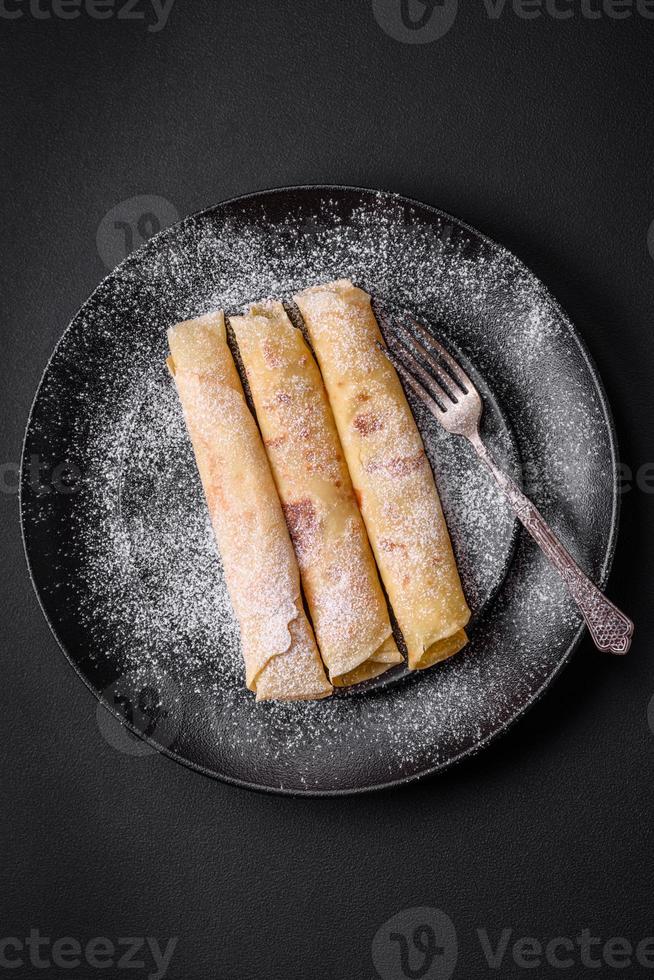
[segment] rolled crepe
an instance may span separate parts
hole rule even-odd
[[[322,372],[357,497],[386,591],[405,639],[411,669],[423,669],[458,652],[468,642],[464,627],[470,618],[435,483],[419,433],[396,372],[377,344],[383,340],[367,294],[346,279],[307,290],[294,298],[302,314]]]
[[[302,604],[298,566],[259,431],[245,401],[242,386],[227,342],[224,316],[222,311],[174,326],[168,333],[171,356],[167,362],[175,381],[193,448],[222,562],[229,595],[239,625],[248,688],[256,693],[258,700],[298,700],[322,698],[332,693]]]
[[[230,317],[245,368],[260,427],[300,567],[303,588],[322,658],[334,686],[346,686],[378,675],[403,660],[392,635],[389,614],[328,401],[318,367],[300,331],[293,326],[280,302],[253,305],[246,316]]]

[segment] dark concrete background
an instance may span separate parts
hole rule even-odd
[[[518,937],[622,937],[635,944],[654,933],[651,910],[654,743],[647,710],[654,691],[652,633],[653,500],[644,469],[654,456],[651,330],[654,266],[646,238],[654,215],[654,131],[652,115],[654,21],[634,9],[623,19],[584,16],[577,2],[572,19],[522,18],[509,6],[494,20],[483,2],[463,3],[450,32],[428,44],[406,43],[380,27],[370,0],[177,0],[163,29],[150,32],[145,20],[39,17],[19,0],[0,3],[2,187],[2,448],[1,710],[2,738],[0,934],[25,939],[34,928],[49,939],[107,937],[179,937],[167,976],[174,980],[345,980],[377,977],[370,948],[379,927],[398,912],[418,905],[442,909],[453,922],[458,938],[457,979],[654,974],[642,964],[617,970],[595,944],[600,969],[584,965],[577,945],[572,968],[520,968],[511,947]],[[107,271],[95,243],[99,224],[110,208],[137,195],[161,195],[181,216],[234,195],[268,187],[311,182],[347,183],[395,190],[449,210],[509,247],[535,270],[571,314],[599,366],[615,414],[626,475],[621,536],[609,593],[634,617],[639,631],[630,658],[618,661],[597,654],[587,640],[547,697],[513,731],[475,761],[408,789],[351,799],[301,800],[263,796],[212,782],[154,754],[139,759],[112,748],[97,727],[95,702],[62,657],[38,608],[23,559],[13,474],[30,405],[48,356],[73,314]],[[25,962],[2,977],[148,976],[153,960],[140,970],[76,968],[41,970]],[[490,969],[477,934],[485,928],[494,946],[505,929],[513,931],[502,967]],[[414,977],[449,978],[447,956],[429,966],[414,948]],[[400,0],[384,0],[396,26]]]

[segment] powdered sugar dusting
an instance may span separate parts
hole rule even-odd
[[[517,473],[519,450],[526,489],[593,576],[601,575],[606,542],[588,541],[568,519],[578,499],[601,510],[611,496],[610,450],[603,404],[593,385],[579,384],[588,369],[559,309],[531,274],[499,247],[479,242],[457,223],[450,229],[399,198],[363,194],[351,213],[338,192],[324,192],[320,205],[307,191],[307,205],[269,211],[256,201],[195,217],[162,234],[105,281],[62,340],[39,398],[53,420],[66,404],[67,456],[76,460],[85,477],[81,493],[70,498],[68,516],[80,562],[72,573],[61,543],[61,563],[79,594],[78,615],[93,661],[175,678],[183,695],[184,725],[174,749],[181,756],[226,776],[276,788],[336,790],[356,785],[364,768],[371,783],[381,783],[439,766],[496,732],[537,693],[558,664],[580,621],[561,584],[529,541],[522,537],[505,582],[472,630],[470,648],[445,665],[390,686],[313,703],[259,704],[244,689],[239,640],[177,395],[165,369],[166,329],[176,322],[222,307],[233,313],[255,300],[273,297],[286,301],[307,286],[347,276],[397,311],[407,307],[441,332],[451,346],[466,356],[487,401],[486,433],[495,455]],[[450,437],[411,401],[436,476],[469,603],[477,613],[501,582],[515,542],[513,517],[464,443]],[[563,419],[557,405],[562,390],[575,391],[574,405]],[[34,509],[34,522],[50,520],[52,501],[44,498]],[[493,395],[509,414],[510,429],[492,403]],[[75,385],[75,404],[61,394]]]
[[[300,333],[290,322],[279,303],[266,307],[254,307],[247,318],[233,317],[230,323],[236,335],[258,417],[302,573],[304,592],[323,659],[333,679],[342,676],[369,659],[390,636],[391,626],[372,557],[319,371]]]

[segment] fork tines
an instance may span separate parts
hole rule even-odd
[[[466,394],[473,386],[464,371],[428,330],[411,315],[406,314],[403,319],[411,325],[412,331],[396,317],[391,315],[375,300],[374,311],[384,333],[392,333],[400,342],[395,349],[383,348],[385,354],[420,400],[433,410],[437,408],[444,413],[452,404],[457,404],[460,396]],[[417,359],[416,352],[434,373],[429,373]],[[437,357],[428,350],[425,344],[432,348]]]

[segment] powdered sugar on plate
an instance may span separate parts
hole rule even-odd
[[[85,474],[82,488],[63,517],[75,541],[75,570],[61,553],[61,569],[55,571],[78,596],[77,613],[91,663],[111,662],[117,670],[175,679],[184,723],[171,750],[184,760],[222,776],[265,787],[301,791],[331,791],[385,783],[433,769],[480,744],[522,710],[558,666],[580,622],[560,583],[528,539],[516,540],[514,518],[466,444],[445,434],[419,404],[412,404],[440,490],[468,601],[477,617],[469,648],[450,662],[418,676],[317,703],[257,704],[245,689],[239,640],[177,395],[165,369],[166,331],[174,322],[221,308],[234,314],[253,301],[279,297],[289,308],[292,295],[307,286],[347,276],[397,311],[408,309],[439,334],[464,361],[485,398],[485,434],[496,457],[518,477],[557,530],[594,576],[603,575],[609,539],[591,541],[585,515],[613,506],[612,444],[603,403],[567,321],[540,283],[509,254],[453,221],[393,196],[349,192],[308,190],[272,200],[264,196],[207,212],[159,235],[104,282],[65,334],[46,374],[32,422],[32,441],[38,441],[56,411],[66,415],[65,451]],[[30,521],[54,521],[46,499],[31,510]],[[75,405],[56,393],[76,385]],[[558,408],[562,390],[569,393],[564,414]],[[39,413],[39,401],[50,408],[50,417]]]

